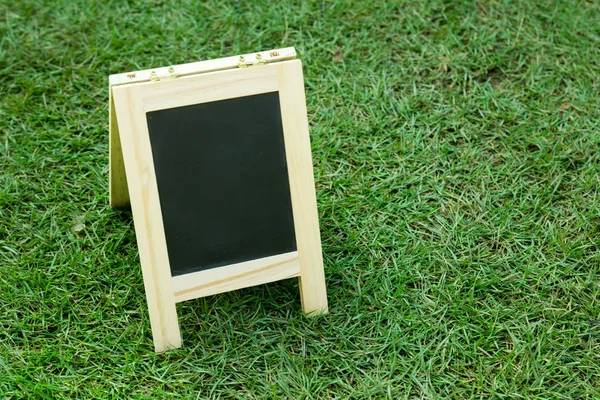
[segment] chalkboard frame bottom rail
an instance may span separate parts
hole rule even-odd
[[[184,301],[230,291],[300,276],[300,262],[298,252],[294,251],[287,253],[271,256],[198,272],[172,277],[172,285],[176,304]]]

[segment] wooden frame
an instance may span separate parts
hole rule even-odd
[[[175,303],[200,297],[299,276],[302,309],[307,314],[327,313],[327,304],[316,200],[301,63],[292,48],[168,68],[160,71],[146,71],[110,76],[110,197],[113,208],[131,203],[155,347],[156,352],[181,347],[181,338]],[[278,91],[280,104],[296,238],[297,251],[277,255],[173,277],[171,276],[158,190],[146,117],[146,112],[270,92]],[[165,75],[164,71],[188,71],[175,77]]]

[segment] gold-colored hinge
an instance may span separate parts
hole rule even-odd
[[[276,61],[276,58],[280,56],[279,51],[269,51],[271,52],[257,53],[247,55],[243,55],[239,56],[238,63],[238,68],[245,68],[253,66],[261,66],[267,63],[271,62]]]
[[[157,70],[152,70],[150,74],[150,80],[155,82],[160,81],[177,78],[179,76],[176,72],[174,67],[173,66],[166,68],[166,74],[164,70],[164,68],[162,72],[160,69],[158,73]]]

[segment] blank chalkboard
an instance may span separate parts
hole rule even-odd
[[[171,272],[175,276],[289,252],[297,250],[278,91],[261,94],[148,112],[146,116],[156,176]]]
[[[114,75],[109,76],[110,202],[113,207],[131,205],[155,350],[160,352],[182,346],[176,303],[291,278],[298,278],[302,311],[308,315],[320,315],[328,310],[302,65],[292,47]]]

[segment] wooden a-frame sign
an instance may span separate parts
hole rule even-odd
[[[159,352],[182,346],[176,308],[178,302],[294,277],[299,277],[302,308],[306,314],[314,315],[328,312],[302,70],[293,47],[245,55],[110,76],[110,205],[116,208],[131,204],[155,348]]]

